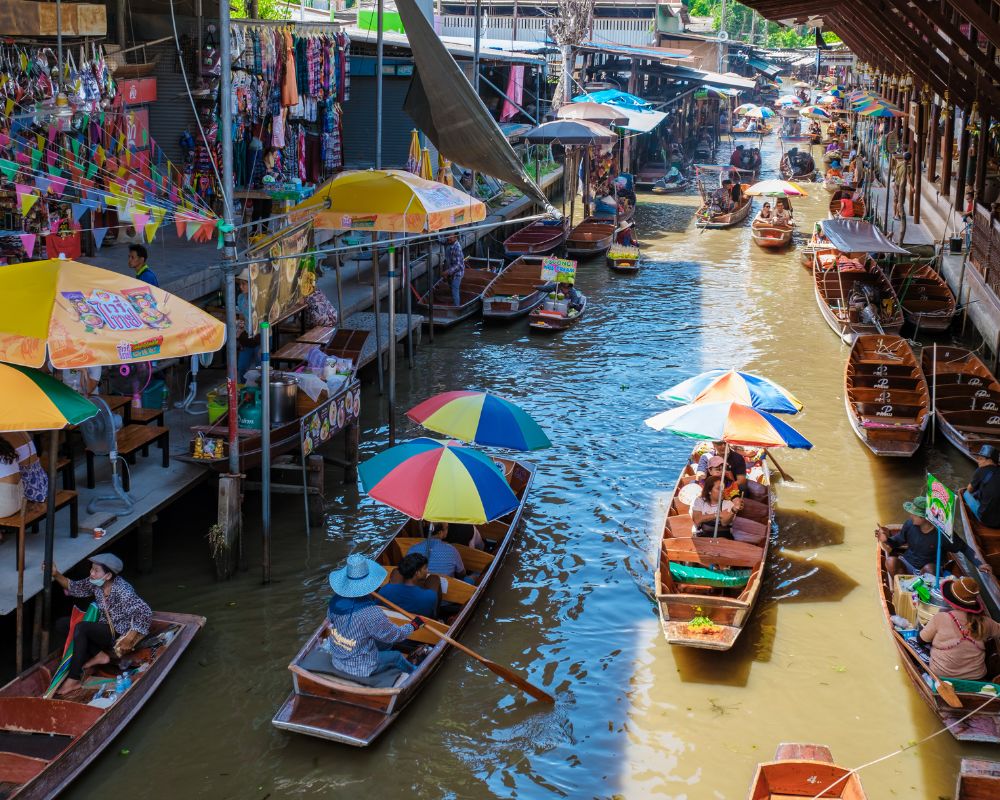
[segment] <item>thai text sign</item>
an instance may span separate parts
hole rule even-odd
[[[928,473],[927,480],[927,517],[949,541],[953,541],[954,519],[956,504],[956,494],[933,475]]]

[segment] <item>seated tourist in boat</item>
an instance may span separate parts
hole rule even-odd
[[[745,490],[747,478],[747,465],[744,456],[730,447],[727,463],[728,468],[727,473],[728,480],[736,482],[741,492]],[[709,472],[709,464],[714,457],[725,458],[726,442],[714,442],[712,451],[701,454],[696,469],[696,473],[699,478],[705,478]]]
[[[771,206],[769,202],[765,202],[759,214],[760,219],[764,221],[770,221],[772,218],[772,213]]]
[[[749,134],[755,134],[759,132],[760,128],[760,124],[757,118],[750,118],[745,131]]]
[[[1000,452],[996,447],[984,444],[976,454],[977,467],[963,495],[966,505],[979,521],[991,528],[1000,528],[1000,467],[998,463]]]
[[[710,203],[714,213],[727,213],[732,210],[731,182],[728,178],[722,181],[721,186],[714,191],[711,197]]]
[[[120,575],[123,570],[123,562],[113,554],[105,553],[90,557],[91,569],[87,579],[70,580],[53,566],[53,578],[68,596],[76,598],[91,598],[100,610],[99,620],[92,622],[78,622],[73,630],[73,654],[66,678],[56,695],[66,695],[80,688],[83,670],[110,662],[113,654],[120,656],[131,651],[142,637],[148,634],[152,616],[151,608]],[[57,646],[61,649],[69,631],[70,618],[66,617],[57,621],[55,628]]]
[[[738,179],[731,181],[730,188],[733,207],[738,208],[743,203],[744,197],[741,183]]]
[[[903,504],[903,509],[911,516],[893,536],[885,526],[879,526],[875,532],[881,546],[886,552],[886,568],[891,575],[904,574],[934,574],[936,569],[939,537],[942,549],[942,566],[948,560],[946,556],[961,551],[979,570],[990,571],[989,565],[982,564],[968,544],[959,536],[953,537],[954,541],[949,542],[947,538],[939,536],[934,525],[927,517],[927,499],[922,494]]]
[[[773,218],[776,224],[786,226],[791,224],[792,218],[792,212],[787,199],[779,196],[776,201]]]
[[[437,523],[444,526],[446,530],[446,534],[444,538],[447,543],[464,545],[479,550],[486,550],[485,542],[479,532],[474,525],[459,523]]]
[[[431,586],[441,587],[438,577],[429,575],[427,558],[421,553],[410,552],[400,560],[389,583],[378,590],[381,596],[411,613],[418,614],[428,617],[437,617],[440,591],[428,587]]]
[[[424,531],[426,538],[412,547],[410,551],[423,554],[428,559],[428,571],[437,575],[442,575],[446,577],[465,578],[467,572],[461,556],[457,549],[451,544],[445,541],[448,533],[448,523],[426,523]]]
[[[810,124],[808,132],[812,136],[821,136],[821,129],[818,121],[814,120]]]
[[[699,475],[697,481],[700,486],[704,486],[707,478],[712,476],[723,477],[723,457],[716,455],[712,455],[708,463],[706,475]],[[725,482],[723,492],[723,496],[728,499],[732,499],[740,494],[740,489],[730,470],[725,470]]]
[[[400,651],[391,649],[392,645],[403,641],[424,623],[418,616],[412,622],[399,626],[390,621],[371,593],[379,590],[386,576],[386,569],[376,562],[360,554],[353,554],[348,557],[345,567],[329,572],[329,584],[334,593],[328,604],[329,646],[332,666],[341,673],[358,678],[366,678],[389,669],[396,669],[410,674],[416,668]]]
[[[842,178],[843,174],[840,168],[840,164],[839,160],[835,159],[831,162],[826,174],[827,179]]]
[[[939,677],[966,680],[981,681],[987,679],[986,641],[1000,637],[1000,625],[984,613],[979,584],[972,577],[945,579],[941,584],[941,596],[949,608],[941,608],[919,632],[920,639],[931,644],[930,671]]]
[[[742,162],[744,146],[741,144],[736,146],[732,154],[729,162],[732,167],[741,168],[742,166]]]
[[[452,231],[447,235],[446,261],[443,276],[448,279],[452,295],[453,305],[457,307],[461,305],[460,298],[460,288],[465,269],[465,256],[457,232]]]
[[[720,476],[710,475],[706,480],[701,493],[691,504],[690,513],[693,525],[693,533],[698,536],[712,537],[716,532],[716,517],[718,513],[718,537],[732,539],[732,524],[738,512],[742,507],[742,498],[738,497],[732,500],[722,499],[720,512],[720,492],[723,488]]]

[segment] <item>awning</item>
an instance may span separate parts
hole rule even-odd
[[[830,219],[821,221],[822,230],[834,247],[842,252],[889,253],[908,254],[906,250],[892,243],[880,230],[870,223],[855,219]]]
[[[663,112],[655,111],[644,112],[626,108],[620,108],[615,106],[629,117],[628,122],[620,127],[632,131],[645,133],[651,131],[665,119],[667,114]]]
[[[653,104],[643,99],[627,93],[612,89],[586,93],[573,98],[573,102],[593,102],[607,105],[621,112],[629,119],[624,125],[618,126],[628,130],[644,133],[652,130],[667,117],[665,113],[653,110]]]
[[[692,51],[687,49],[659,47],[654,46],[644,47],[629,46],[608,42],[601,42],[587,41],[573,47],[582,52],[600,52],[634,58],[660,61],[665,60],[692,60]]]
[[[481,46],[480,59],[487,62],[504,62],[542,66],[545,62],[545,56],[507,50],[496,50]],[[459,43],[456,39],[447,41],[442,39],[443,47],[456,59],[472,59],[474,55],[474,47],[471,39],[467,43]],[[353,43],[363,43],[376,47],[376,32],[349,25],[344,31]],[[406,35],[391,31],[383,31],[384,46],[413,50]]]
[[[761,59],[751,57],[748,60],[748,65],[771,78],[776,77],[779,73],[783,71],[783,68],[770,63]]]
[[[665,75],[687,81],[703,83],[713,87],[725,89],[752,90],[756,85],[754,81],[732,74],[724,74],[678,65],[665,65],[660,68]]]

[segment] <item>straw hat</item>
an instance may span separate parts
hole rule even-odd
[[[980,589],[978,583],[973,578],[963,577],[943,581],[941,585],[941,594],[946,603],[956,609],[975,614],[983,614],[983,607],[980,597]]]
[[[921,495],[916,497],[911,501],[904,502],[902,506],[904,510],[909,514],[927,519],[927,501],[926,496]]]
[[[386,569],[373,560],[359,554],[353,554],[348,557],[345,567],[331,572],[329,576],[329,583],[334,592],[341,597],[353,598],[366,596],[380,587],[387,574]]]

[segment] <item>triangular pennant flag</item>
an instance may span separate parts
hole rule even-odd
[[[49,174],[56,177],[60,177],[63,171],[61,168],[54,166],[49,166],[48,168]],[[62,186],[65,187],[65,182]]]
[[[0,170],[8,181],[13,181],[18,169],[18,165],[15,163],[4,159],[0,159]]]
[[[117,171],[117,175],[120,177],[124,177],[127,173],[127,168],[124,166],[120,166]]]
[[[36,239],[36,234],[22,233],[19,236],[27,257],[31,258],[33,253]]]
[[[49,142],[54,142],[56,135],[56,126],[51,123],[48,127],[47,133]]]
[[[81,218],[88,210],[88,204],[83,202],[78,203],[72,203],[72,217],[75,222],[80,222]]]
[[[52,181],[44,176],[39,176],[35,178],[35,185],[44,196],[47,193]]]
[[[21,164],[27,165],[32,161],[28,154],[22,151],[18,151],[14,154],[15,160]]]
[[[103,165],[106,159],[106,157],[104,149],[101,145],[97,145],[95,156],[95,160],[98,165]],[[103,117],[103,113],[101,116]]]
[[[150,220],[150,215],[148,214],[134,211],[132,214],[132,222],[137,232],[142,231]]]
[[[33,187],[31,185],[23,184],[16,184],[15,187],[16,193],[19,197],[24,194],[29,194],[33,191]]]
[[[10,142],[10,136],[5,132],[0,132],[0,146],[5,148],[9,146]]]
[[[145,238],[147,242],[152,242],[160,226],[160,222],[153,220],[144,225]]]
[[[184,236],[186,222],[184,218],[180,216],[175,216],[175,226],[178,238]]]
[[[43,150],[45,147],[45,138],[41,133],[36,134],[36,138],[37,146],[39,150]]]
[[[62,177],[61,172],[58,168],[51,168],[50,172],[54,175],[50,180],[52,192],[57,196],[62,196],[66,188],[68,178]]]
[[[13,99],[8,98],[6,101],[4,115],[9,118],[14,109],[15,104]]]
[[[96,162],[90,162],[87,167],[86,174],[86,178],[93,178],[99,168]]]
[[[186,224],[186,237],[189,241],[194,237],[201,227],[201,223],[194,221],[188,221]]]
[[[98,227],[91,230],[94,238],[96,249],[100,249],[108,229],[107,227]]]
[[[19,196],[21,216],[26,216],[30,211],[38,200],[39,196],[32,194],[21,194]]]
[[[57,153],[53,150],[47,150],[45,156],[46,154],[46,163],[51,166],[56,164]]]
[[[33,148],[31,152],[31,163],[32,169],[37,171],[42,157],[42,153],[40,149]]]
[[[80,146],[81,148],[81,143],[79,139],[73,136],[70,140],[71,149],[75,156],[79,156]]]

